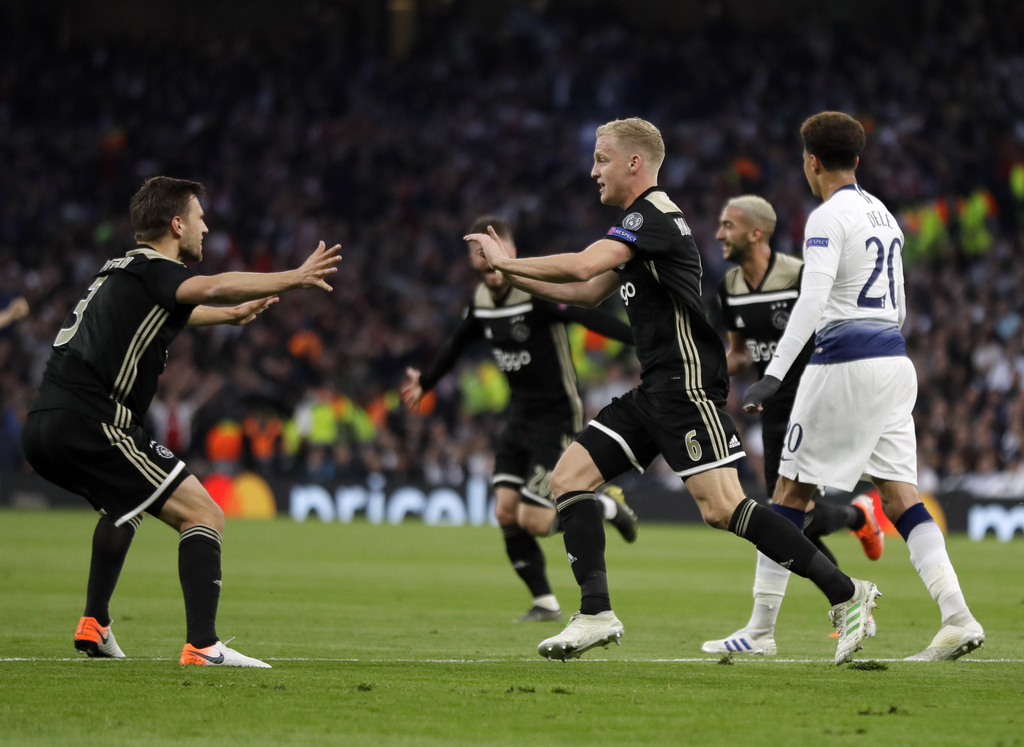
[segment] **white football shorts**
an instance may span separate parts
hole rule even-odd
[[[793,407],[779,466],[779,474],[795,481],[851,491],[863,475],[917,485],[916,436],[912,414],[918,391],[916,371],[910,358],[893,356],[822,365],[808,365],[803,373]]]

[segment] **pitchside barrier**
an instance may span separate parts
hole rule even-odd
[[[269,518],[289,515],[294,521],[345,522],[362,519],[374,524],[420,521],[429,525],[495,525],[492,491],[486,477],[472,476],[459,486],[438,486],[415,482],[390,480],[376,473],[362,482],[350,484],[321,484],[276,478],[266,479],[248,471],[234,476],[215,473],[202,480],[230,518]],[[975,541],[991,536],[1003,542],[1024,539],[1024,497],[979,497],[964,491],[922,495],[927,507],[945,532],[967,533]],[[621,482],[629,501],[643,521],[669,523],[694,523],[702,521],[695,504],[684,489],[675,489],[658,481],[629,477]],[[0,473],[0,506],[20,508],[80,508],[87,505],[84,500],[50,484],[34,474]],[[876,515],[888,534],[896,531],[881,512],[876,493],[870,483],[863,483],[852,493],[828,491],[822,500],[844,503],[863,493],[872,497],[876,507]],[[763,501],[763,491],[752,482],[747,493]]]

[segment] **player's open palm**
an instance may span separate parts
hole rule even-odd
[[[319,287],[329,292],[334,289],[327,283],[325,277],[337,271],[336,264],[343,260],[339,253],[341,246],[337,244],[326,250],[325,244],[322,240],[317,248],[297,270],[298,278],[297,286],[302,288]]]
[[[252,301],[233,307],[230,311],[233,318],[227,323],[237,326],[247,325],[270,306],[279,301],[278,296],[274,296]]]
[[[484,234],[476,233],[465,236],[464,240],[478,243],[480,252],[487,260],[490,265],[496,269],[501,260],[507,259],[509,254],[502,241],[493,227],[488,226],[488,233]]]
[[[403,402],[409,411],[416,412],[423,397],[423,391],[420,382],[420,370],[412,368],[407,368],[406,372],[406,376],[400,388],[400,392]]]

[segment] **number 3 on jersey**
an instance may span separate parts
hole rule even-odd
[[[885,308],[886,294],[870,298],[867,294],[881,275],[884,265],[887,269],[889,296],[892,303],[892,308],[896,307],[896,295],[894,275],[894,258],[897,253],[897,249],[903,248],[898,238],[892,240],[887,253],[880,239],[873,237],[866,241],[866,250],[870,250],[873,244],[877,247],[877,253],[875,266],[866,283],[859,293],[857,304],[862,308]]]
[[[84,312],[90,301],[98,290],[106,280],[108,276],[104,275],[95,280],[89,288],[86,296],[80,301],[72,312],[75,318],[74,322],[71,326],[63,328],[60,330],[54,343],[55,347],[65,344],[73,338],[77,331],[81,323]]]

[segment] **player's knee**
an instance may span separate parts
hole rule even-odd
[[[496,497],[494,513],[499,526],[512,526],[518,524],[518,517],[522,501],[518,487],[514,487],[507,485],[498,485],[495,490]]]
[[[516,511],[511,507],[504,505],[500,502],[496,502],[494,510],[496,520],[500,526],[510,526],[517,523]]]
[[[220,506],[210,499],[208,503],[191,507],[185,516],[182,523],[184,528],[190,525],[201,525],[210,527],[223,534],[225,523],[225,516],[223,511]]]
[[[571,491],[593,491],[606,481],[588,451],[578,443],[572,443],[558,461],[551,474],[549,482],[551,496],[555,499]]]
[[[203,523],[215,529],[220,533],[223,534],[225,526],[225,515],[220,506],[211,500],[211,506],[207,507],[206,511],[208,515],[208,519]]]
[[[732,512],[724,510],[718,506],[704,505],[701,506],[703,519],[706,524],[715,529],[728,529],[732,515]]]
[[[728,529],[732,517],[737,507],[745,498],[742,490],[734,471],[730,472],[719,470],[699,474],[686,481],[686,486],[696,503],[706,524],[717,529]]]
[[[571,491],[588,490],[594,490],[602,483],[603,479],[594,480],[570,466],[558,466],[552,471],[549,482],[551,499],[554,499]]]
[[[167,521],[180,531],[194,525],[204,525],[223,533],[225,524],[225,516],[222,509],[203,488],[202,492],[192,491],[184,495],[176,494],[173,501],[168,503],[168,508],[172,508],[172,521]]]

